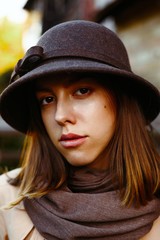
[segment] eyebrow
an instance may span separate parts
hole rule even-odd
[[[44,86],[39,85],[35,87],[35,92],[51,92],[51,89],[49,87],[45,86]]]
[[[92,80],[88,77],[80,78],[77,77],[76,79],[73,77],[74,78],[64,79],[64,81],[62,81],[62,85],[65,87],[69,87],[73,84],[77,84],[82,81],[89,80],[89,79]],[[37,92],[41,92],[45,91],[47,92],[51,92],[51,90],[49,86],[46,86],[45,82],[44,82],[41,84],[37,83],[36,87],[35,85],[35,91]],[[49,85],[55,82],[53,81],[55,80],[50,80],[48,83]],[[58,82],[57,79],[56,82]]]
[[[52,85],[53,83],[53,85],[58,83],[59,81],[58,79],[54,80],[50,79],[52,80],[47,80],[47,81],[46,83],[44,79],[42,83],[41,81],[39,84],[38,80],[36,86],[35,84],[35,89],[38,90],[49,90],[49,86]],[[72,85],[75,81],[75,79],[70,79],[72,78],[68,79],[61,80],[63,85],[66,86]],[[47,84],[48,86],[46,86]]]

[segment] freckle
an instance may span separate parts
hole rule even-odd
[[[106,108],[106,105],[104,105],[104,108]]]

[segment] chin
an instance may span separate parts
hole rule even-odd
[[[72,161],[68,161],[69,164],[76,167],[81,167],[86,166],[91,164],[91,162],[86,161],[85,163],[83,160],[83,162],[79,160],[80,161],[74,161],[76,160]]]

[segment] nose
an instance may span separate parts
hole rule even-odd
[[[63,126],[64,125],[68,123],[75,124],[76,122],[76,118],[73,106],[72,107],[72,103],[69,103],[71,102],[65,99],[62,99],[57,102],[57,105],[55,115],[55,120],[58,124]]]

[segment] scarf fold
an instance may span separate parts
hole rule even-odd
[[[89,239],[126,240],[137,240],[146,234],[150,229],[154,220],[160,215],[160,200],[155,198],[146,205],[139,208],[129,207],[131,208],[123,207],[122,205],[116,190],[115,191],[116,184],[113,184],[108,173],[94,171],[85,168],[85,171],[83,168],[78,170],[75,169],[71,171],[69,180],[68,181],[68,186],[63,186],[63,188],[56,190],[40,198],[34,199],[24,199],[24,205],[26,210],[32,221],[39,232],[45,239],[50,240],[58,239],[65,240],[72,240],[81,239],[85,240]]]

